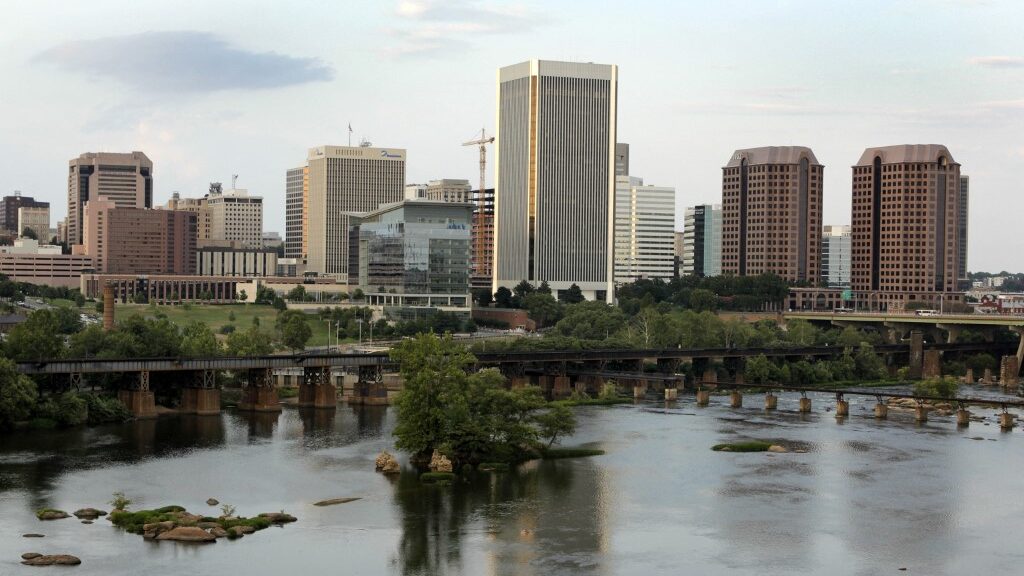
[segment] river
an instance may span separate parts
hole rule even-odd
[[[421,486],[412,472],[390,479],[372,471],[375,455],[392,444],[393,409],[339,406],[337,412],[286,409],[278,416],[226,412],[218,417],[170,417],[115,426],[7,434],[0,438],[0,575],[66,570],[20,566],[22,552],[73,553],[83,561],[68,574],[298,574],[608,574],[840,574],[875,575],[905,569],[912,574],[1010,574],[1024,571],[1019,525],[1024,513],[1022,431],[1001,432],[991,411],[979,411],[987,420],[960,431],[949,416],[917,425],[909,414],[891,414],[886,422],[871,418],[872,398],[851,398],[850,417],[841,423],[825,410],[830,398],[815,395],[813,415],[796,413],[797,394],[781,394],[778,412],[764,414],[758,396],[746,396],[746,408],[731,410],[720,396],[708,408],[696,408],[691,394],[669,409],[657,403],[577,409],[579,429],[565,444],[604,448],[605,456],[528,463],[507,474],[485,474],[450,487]],[[298,517],[297,523],[210,545],[150,542],[112,527],[104,518],[89,526],[73,518],[43,522],[34,518],[36,508],[105,507],[114,491],[124,491],[138,508],[175,504],[216,516],[220,511],[204,504],[210,496],[235,507],[240,515],[283,510]],[[710,445],[743,438],[777,440],[806,453],[746,454],[711,452]],[[315,508],[314,501],[343,497],[361,498],[348,504]],[[28,531],[46,534],[45,539],[22,538]]]

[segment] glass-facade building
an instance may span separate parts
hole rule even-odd
[[[357,272],[353,278],[372,304],[403,307],[468,307],[470,302],[470,273],[472,204],[418,199],[386,204],[371,213],[351,214],[350,243],[358,245],[358,250],[350,250],[349,270]]]

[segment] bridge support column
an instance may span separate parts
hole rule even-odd
[[[993,374],[991,368],[985,368],[983,374],[982,380],[982,384],[988,385],[993,383]]]
[[[331,367],[304,367],[303,372],[303,380],[299,385],[298,406],[335,409],[337,405],[337,389],[331,380]]]
[[[960,427],[968,427],[970,423],[970,412],[961,406],[956,412],[957,426]]]
[[[923,335],[920,330],[912,330],[910,336],[909,370],[908,375],[910,379],[915,380],[922,378],[924,360]]]
[[[215,415],[220,413],[220,390],[216,388],[216,372],[212,370],[204,370],[193,373],[193,382],[181,391],[181,401],[180,412],[184,414]]]
[[[706,368],[703,374],[702,381],[705,384],[717,384],[717,371],[714,367]]]
[[[676,401],[678,397],[678,390],[673,384],[672,387],[666,387],[664,390],[664,397],[665,401],[669,402]]]
[[[801,396],[799,400],[799,413],[810,413],[812,408],[811,399],[805,396]]]
[[[1000,382],[1002,386],[1018,386],[1019,382],[1019,364],[1016,356],[1012,355],[1002,357],[1000,365]]]
[[[941,352],[938,350],[928,350],[924,352],[924,359],[922,373],[922,378],[937,378],[941,376]]]
[[[274,377],[271,369],[252,369],[247,371],[246,378],[243,386],[242,397],[238,405],[238,411],[267,412],[280,412],[281,408],[276,388],[274,386]]]
[[[373,405],[385,405],[389,404],[387,387],[383,382],[383,374],[380,366],[360,366],[358,370],[358,381],[354,384],[353,395],[345,399],[350,404]]]
[[[524,375],[519,375],[517,376],[513,376],[509,379],[510,383],[510,387],[513,389],[518,389],[527,387],[530,383],[529,377]]]
[[[927,406],[919,402],[915,410],[915,420],[919,423],[923,423],[927,422],[928,418]]]
[[[886,419],[888,414],[888,407],[880,398],[876,404],[874,408],[874,417],[877,419]]]
[[[836,413],[835,415],[837,419],[845,418],[849,416],[849,402],[845,401],[842,394],[837,394],[836,409]]]
[[[946,341],[951,344],[956,343],[963,328],[959,325],[949,324],[943,324],[937,324],[937,328],[946,332]]]
[[[1015,425],[1015,415],[1011,413],[1005,411],[999,415],[1000,428],[1005,431],[1008,431],[1013,429]]]
[[[553,384],[552,391],[552,398],[560,399],[563,398],[568,398],[571,394],[571,387],[570,378],[565,375],[558,375],[553,378],[552,383]]]
[[[967,368],[965,376],[965,383],[970,384],[974,384],[975,382],[974,373],[973,368]]]
[[[731,408],[742,408],[742,395],[739,391],[735,390],[730,393],[730,404]]]
[[[1019,338],[1018,348],[1016,354],[1018,370],[1018,374],[1019,376],[1021,367],[1024,366],[1024,327],[1019,326],[1017,327],[1011,327],[1010,330],[1017,333]]]
[[[554,376],[545,374],[538,376],[538,384],[541,389],[542,393],[547,396],[550,396],[553,390],[554,386]]]
[[[697,405],[703,407],[709,405],[710,396],[710,392],[706,390],[700,389],[696,391],[696,401]]]
[[[646,381],[637,379],[632,381],[633,387],[633,394],[634,400],[643,400],[646,396],[648,388]]]
[[[150,380],[150,373],[147,371],[138,372],[138,379],[135,385],[131,389],[121,390],[118,391],[118,398],[128,409],[136,419],[142,419],[155,418],[157,415],[155,407],[155,397],[149,386]]]
[[[778,397],[773,394],[770,391],[766,393],[764,400],[764,404],[765,410],[777,410]]]

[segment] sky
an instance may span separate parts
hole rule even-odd
[[[155,203],[162,204],[176,190],[184,196],[202,196],[211,180],[227,183],[238,173],[238,186],[264,197],[264,229],[284,233],[285,170],[304,164],[308,147],[345,144],[365,138],[377,146],[407,149],[407,182],[446,178],[478,179],[478,151],[460,144],[494,127],[497,68],[534,58],[619,65],[618,140],[631,144],[631,173],[649,184],[677,187],[677,229],[687,205],[721,202],[721,169],[736,149],[774,145],[809,145],[825,168],[824,224],[850,223],[851,168],[865,148],[895,144],[944,143],[971,179],[969,270],[1024,271],[1024,235],[1016,228],[1024,214],[1024,32],[1024,2],[1013,0],[792,0],[487,2],[470,0],[280,1],[163,0],[0,1],[4,15],[0,27],[0,194],[21,193],[51,202],[52,225],[66,213],[67,161],[85,151],[144,151],[154,162]]]

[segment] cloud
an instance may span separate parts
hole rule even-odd
[[[401,25],[387,30],[390,35],[400,39],[399,43],[389,51],[395,56],[427,55],[452,51],[457,48],[469,46],[474,39],[493,35],[528,32],[545,23],[546,19],[521,5],[496,6],[473,0],[401,0],[394,11]]]
[[[36,55],[34,60],[51,64],[88,76],[109,78],[145,92],[170,93],[205,93],[227,90],[267,89],[320,81],[329,81],[333,76],[333,70],[315,58],[299,58],[271,52],[258,53],[230,46],[213,33],[195,31],[166,31],[66,42]]]
[[[990,68],[997,68],[1001,69],[1008,68],[1024,68],[1024,57],[1012,56],[988,56],[984,57],[975,57],[970,59],[969,62],[974,65]]]

